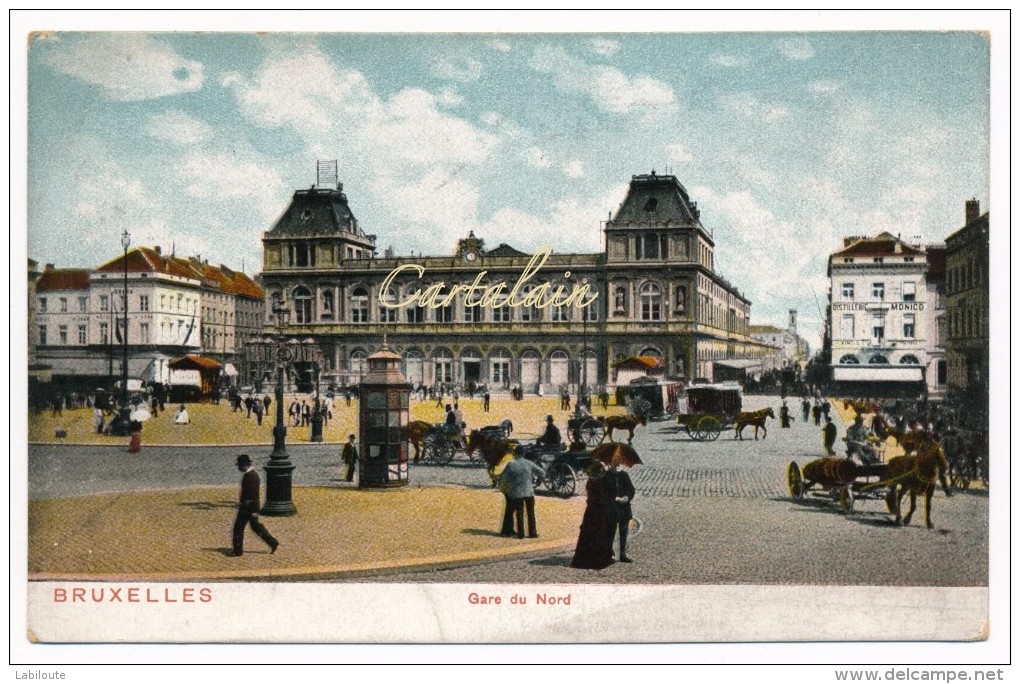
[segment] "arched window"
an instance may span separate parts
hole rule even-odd
[[[511,322],[511,307],[505,303],[507,298],[505,295],[499,301],[503,302],[501,305],[491,310],[492,318],[493,322]]]
[[[388,288],[384,291],[380,292],[379,297],[379,315],[378,320],[381,322],[396,322],[398,309],[384,306],[383,301],[392,304],[396,304],[397,300],[392,288]]]
[[[663,356],[662,352],[658,348],[652,347],[646,347],[640,352],[639,356],[651,357],[662,360]]]
[[[365,288],[359,287],[352,292],[351,299],[351,321],[354,323],[365,323],[369,322],[368,292]]]
[[[493,385],[497,387],[509,388],[510,380],[510,370],[511,356],[508,351],[501,349],[493,352],[490,356],[490,380]]]
[[[367,354],[364,350],[358,349],[351,352],[350,357],[350,365],[351,375],[359,380],[364,375],[367,370]]]
[[[869,360],[869,364],[889,364],[888,358],[881,354],[876,354],[871,356]]]
[[[312,323],[312,294],[308,288],[300,286],[293,291],[295,323],[302,324]]]
[[[641,313],[641,320],[654,321],[661,320],[662,309],[661,305],[662,301],[661,289],[655,282],[650,282],[643,285],[640,291]]]
[[[901,357],[899,363],[905,365],[920,365],[920,361],[916,356],[908,354]]]
[[[435,321],[439,323],[452,323],[454,320],[454,304],[451,300],[450,304],[434,309]],[[437,298],[436,297],[437,302],[445,300],[449,293],[449,289],[444,287]]]
[[[860,363],[859,359],[856,355],[850,354],[846,354],[839,359],[839,364],[844,365],[855,365]]]

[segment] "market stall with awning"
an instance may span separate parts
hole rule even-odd
[[[189,354],[182,357],[173,359],[168,364],[170,369],[177,372],[188,371],[197,372],[198,385],[203,396],[212,394],[217,388],[222,365],[215,360],[195,354]],[[171,384],[179,384],[172,377]]]
[[[720,359],[713,361],[713,381],[717,383],[731,381],[744,382],[749,374],[762,373],[764,370],[764,359]]]

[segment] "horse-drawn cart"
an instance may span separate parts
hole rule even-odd
[[[535,480],[535,487],[545,487],[550,493],[563,498],[570,498],[575,492],[581,479],[586,476],[586,468],[591,462],[590,452],[581,450],[569,451],[564,445],[548,446],[533,444],[521,444],[522,457],[534,463],[543,469],[544,474]]]
[[[886,498],[889,489],[878,485],[888,476],[888,468],[885,463],[862,465],[848,458],[820,458],[807,463],[802,470],[795,461],[790,463],[787,468],[787,482],[790,495],[795,499],[800,499],[809,494],[824,498],[830,498],[837,503],[844,514],[852,513],[856,500],[867,498]]]
[[[432,425],[430,430],[425,434],[421,455],[421,459],[425,464],[436,465],[447,465],[459,454],[464,454],[472,464],[481,465],[485,462],[478,456],[467,451],[463,434],[459,429],[443,424]]]
[[[731,428],[742,410],[742,397],[739,385],[723,384],[689,386],[685,391],[686,403],[686,412],[679,413],[676,418],[678,430],[684,429],[691,438],[698,441],[713,441],[718,438],[722,430]]]

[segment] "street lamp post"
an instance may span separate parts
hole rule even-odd
[[[321,351],[313,339],[309,339],[305,341],[308,344],[311,357],[312,367],[311,371],[314,384],[314,397],[313,408],[311,418],[311,428],[310,441],[320,443],[323,441],[323,427],[324,419],[321,407],[321,403],[319,391],[320,377],[320,371],[322,358]]]
[[[288,516],[296,514],[296,508],[292,500],[292,473],[295,467],[290,460],[286,450],[285,439],[287,430],[284,420],[284,374],[286,366],[292,355],[292,351],[287,347],[284,333],[285,321],[289,311],[284,302],[274,300],[272,311],[277,320],[278,338],[276,361],[277,380],[275,391],[276,413],[276,422],[273,430],[274,444],[269,463],[263,468],[266,472],[266,500],[260,513],[269,516]]]
[[[128,390],[127,386],[128,378],[128,289],[127,280],[128,276],[127,259],[127,254],[130,243],[130,234],[125,230],[122,235],[121,241],[124,252],[123,260],[124,268],[123,291],[123,336],[122,334],[123,348],[122,387],[121,395],[122,405],[126,406],[128,402]]]
[[[578,406],[582,403],[587,392],[587,332],[588,310],[589,305],[582,306],[582,319],[583,345],[581,357],[581,365],[580,382],[577,400]],[[582,285],[586,288],[589,282],[588,278],[582,278]]]

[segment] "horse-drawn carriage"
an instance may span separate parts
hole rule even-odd
[[[579,483],[586,475],[586,468],[591,462],[590,452],[583,450],[568,450],[565,445],[547,446],[535,444],[523,444],[518,448],[522,449],[522,457],[538,465],[545,473],[541,476],[536,476],[535,488],[543,487],[553,494],[563,498],[569,498],[574,495]]]
[[[887,498],[888,490],[878,486],[888,474],[887,464],[883,463],[863,465],[849,458],[830,457],[817,459],[806,464],[803,469],[794,461],[789,463],[787,470],[787,482],[790,495],[795,499],[800,499],[809,494],[818,497],[829,498],[837,502],[842,512],[849,515],[853,510],[855,501],[864,498]]]
[[[707,384],[688,387],[685,392],[686,412],[678,413],[676,418],[678,430],[684,429],[690,437],[698,441],[713,441],[717,439],[722,430],[732,428],[742,409],[742,395],[739,385],[729,384]]]
[[[788,465],[786,474],[790,495],[795,499],[800,499],[809,493],[835,500],[844,514],[853,512],[855,501],[868,498],[884,500],[888,511],[895,515],[895,523],[908,524],[915,510],[917,496],[925,496],[925,527],[934,528],[931,519],[931,502],[937,481],[948,496],[950,492],[946,476],[949,466],[942,447],[933,438],[919,442],[915,453],[895,457],[884,463],[861,464],[849,458],[826,457],[813,460],[806,464],[802,470],[795,461]],[[905,516],[901,516],[901,500],[909,493],[911,506]]]
[[[616,392],[616,400],[618,405],[625,405],[629,407],[631,413],[644,415],[648,420],[667,420],[674,416],[678,413],[682,384],[678,382],[661,381],[657,378],[647,377],[640,377],[631,380],[629,385],[617,387]]]
[[[987,488],[989,484],[988,469],[988,433],[980,429],[976,431],[954,428],[944,434],[941,441],[949,466],[949,479],[954,489],[967,490],[973,482],[979,481]]]

